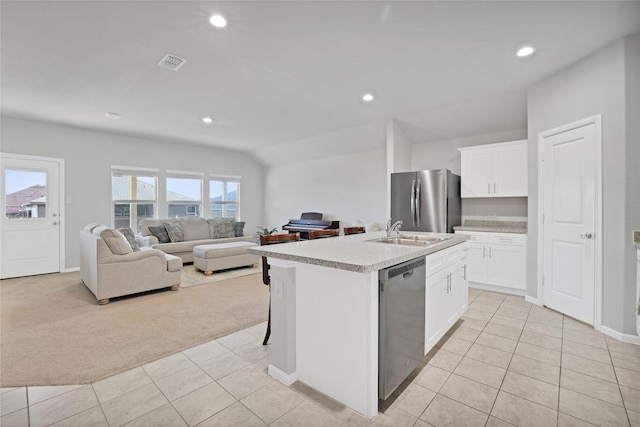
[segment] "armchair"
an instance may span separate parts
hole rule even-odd
[[[108,304],[111,298],[162,288],[169,287],[173,290],[178,290],[181,279],[182,260],[178,257],[166,254],[160,250],[144,247],[139,251],[119,254],[112,251],[101,235],[102,231],[110,231],[104,225],[80,231],[80,268],[82,280],[90,291],[96,296],[99,304]]]

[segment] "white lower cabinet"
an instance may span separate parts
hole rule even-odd
[[[441,251],[426,257],[425,328],[425,354],[428,353],[462,315],[466,310],[468,302],[467,269],[467,253],[468,245],[464,243]]]
[[[526,235],[506,233],[492,233],[478,232],[456,231],[457,234],[470,234],[468,257],[468,280],[479,287],[505,292],[524,295],[526,287]]]

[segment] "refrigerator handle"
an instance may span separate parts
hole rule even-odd
[[[411,195],[410,202],[411,200],[411,215],[413,224],[412,225],[414,228],[416,225],[416,219],[415,221],[416,215],[416,182],[415,178],[412,182]]]
[[[413,226],[417,226],[418,231],[421,227],[421,182],[418,178],[415,193],[416,195],[415,200],[415,204],[416,208],[415,219],[416,224]]]

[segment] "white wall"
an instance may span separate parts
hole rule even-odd
[[[112,216],[111,193],[111,165],[141,167],[200,172],[207,176],[211,173],[241,176],[241,219],[246,221],[245,234],[252,234],[256,226],[262,223],[262,167],[250,157],[242,153],[140,138],[55,125],[6,117],[1,117],[1,152],[8,153],[60,158],[65,159],[65,197],[72,202],[66,204],[65,232],[66,246],[65,268],[79,267],[78,234],[85,224],[92,222],[110,224]]]
[[[274,166],[267,169],[265,176],[265,188],[264,192],[265,214],[264,227],[279,228],[293,218],[299,218],[301,213],[311,211],[322,212],[327,219],[340,220],[343,224],[358,221],[365,223],[374,222],[384,223],[386,219],[386,149],[377,150]]]
[[[630,182],[626,180],[637,172],[626,171],[629,167],[638,168],[638,130],[635,124],[635,135],[626,135],[628,120],[637,122],[638,110],[635,100],[635,110],[627,107],[628,99],[637,99],[639,94],[637,81],[639,48],[637,34],[634,39],[620,40],[583,59],[571,66],[531,87],[528,92],[529,170],[529,220],[528,259],[528,295],[537,297],[538,229],[538,169],[537,156],[538,133],[597,114],[602,114],[603,124],[603,201],[603,279],[603,324],[616,331],[634,334],[635,324],[634,254],[630,232],[633,224],[638,225],[638,211],[627,210],[627,200],[637,200],[640,184],[637,180]],[[626,57],[636,65],[632,73],[635,84],[624,84],[629,76]],[[629,160],[628,153],[634,153]]]

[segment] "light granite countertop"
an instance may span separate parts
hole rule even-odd
[[[249,252],[259,255],[292,261],[364,273],[380,270],[415,258],[422,257],[468,240],[469,236],[457,234],[445,234],[452,238],[442,242],[423,246],[410,246],[381,243],[369,240],[378,239],[385,236],[386,231],[368,233],[281,244],[254,247],[249,248]],[[422,234],[427,235],[435,233],[409,232],[413,234]]]
[[[527,234],[527,221],[510,221],[488,220],[466,220],[462,226],[455,226],[453,230],[460,231],[468,231],[489,232],[508,233]]]

